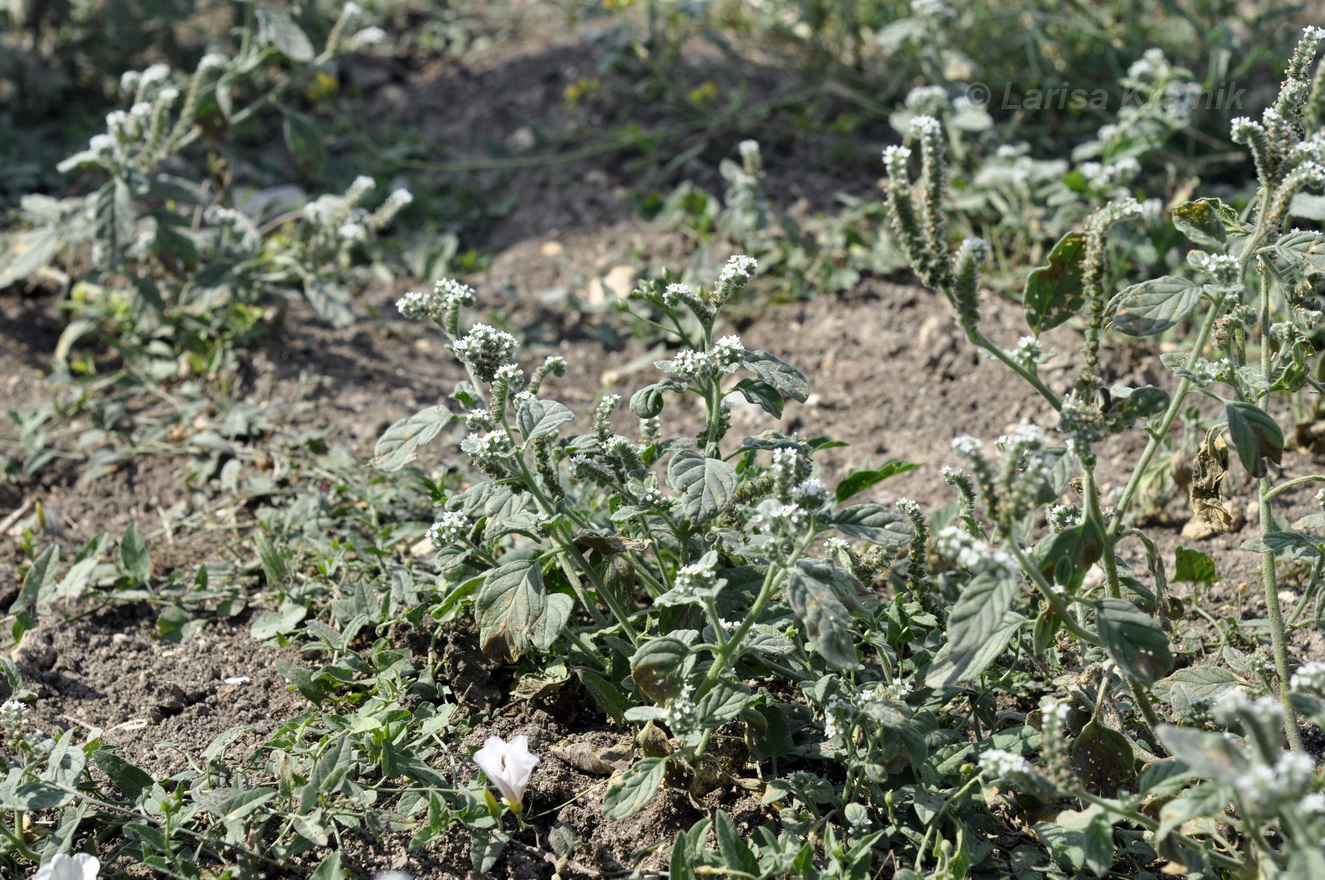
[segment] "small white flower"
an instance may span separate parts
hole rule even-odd
[[[56,855],[48,862],[40,867],[31,880],[96,880],[100,869],[100,862],[96,857],[85,853],[79,853],[72,856],[62,853]]]
[[[350,48],[358,49],[381,45],[386,41],[387,35],[381,27],[371,26],[356,33],[349,41]]]
[[[356,222],[350,221],[341,225],[338,231],[339,236],[344,240],[351,243],[364,241],[367,237],[367,231],[363,225]]]
[[[142,73],[141,82],[144,85],[152,85],[167,80],[170,74],[170,69],[167,65],[158,63],[150,66]]]
[[[200,59],[197,70],[202,71],[212,69],[218,69],[226,67],[229,63],[230,59],[226,55],[219,53],[207,53]]]
[[[541,759],[529,752],[527,735],[520,735],[513,738],[509,743],[497,736],[488,736],[482,749],[474,754],[473,760],[487,776],[489,781],[499,789],[505,803],[512,811],[519,812],[522,808],[522,802],[534,768]]]

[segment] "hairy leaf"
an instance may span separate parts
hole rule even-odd
[[[1173,209],[1172,215],[1175,226],[1193,242],[1201,246],[1222,251],[1230,237],[1244,237],[1253,231],[1240,220],[1236,211],[1218,199],[1204,198],[1187,202]]]
[[[1285,437],[1276,422],[1268,413],[1252,404],[1240,400],[1227,403],[1225,410],[1228,421],[1231,440],[1245,469],[1254,477],[1263,477],[1267,472],[1265,462],[1266,458],[1277,464],[1281,463]]]
[[[1027,324],[1036,336],[1063,323],[1080,312],[1083,305],[1083,263],[1086,247],[1086,236],[1077,230],[1063,236],[1050,252],[1047,265],[1034,269],[1028,277],[1024,297]]]
[[[664,757],[642,758],[609,785],[603,799],[602,814],[608,821],[620,821],[630,817],[644,808],[655,795],[665,775],[668,759]]]
[[[432,406],[394,423],[377,442],[371,464],[379,470],[390,472],[399,470],[415,458],[417,447],[431,441],[454,417],[445,406]]]
[[[1108,305],[1106,312],[1113,315],[1113,328],[1119,332],[1136,337],[1154,335],[1170,329],[1187,316],[1200,300],[1202,287],[1191,280],[1177,276],[1164,276],[1127,287],[1119,292]]]
[[[1097,602],[1097,626],[1100,637],[1111,658],[1130,676],[1147,685],[1166,674],[1172,666],[1173,660],[1168,637],[1155,619],[1127,600],[1107,598]]]
[[[682,495],[682,508],[685,516],[694,523],[703,523],[722,512],[734,494],[738,480],[736,472],[729,464],[718,459],[708,458],[693,450],[686,449],[676,453],[668,464],[668,485]]]
[[[859,669],[860,664],[851,632],[852,619],[844,601],[855,589],[848,574],[832,564],[802,559],[790,571],[787,589],[788,601],[804,628],[807,637],[816,650],[829,662],[842,669]]]
[[[576,416],[571,410],[558,402],[539,399],[535,398],[521,403],[518,410],[516,419],[518,428],[526,440],[555,435],[562,425],[573,420]]]

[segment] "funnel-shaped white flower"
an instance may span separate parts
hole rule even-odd
[[[57,854],[48,862],[40,867],[31,880],[96,880],[100,867],[100,862],[96,857],[83,853],[79,853],[72,856],[64,854]]]
[[[529,752],[527,735],[518,735],[508,743],[498,736],[488,736],[483,748],[473,755],[473,760],[487,776],[490,782],[499,789],[507,806],[517,813],[522,809],[522,801],[534,767],[538,764],[540,759]]]

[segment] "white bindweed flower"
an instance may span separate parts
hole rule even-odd
[[[506,805],[517,813],[521,811],[523,796],[529,784],[532,772],[540,759],[529,752],[527,735],[520,735],[513,738],[509,743],[497,736],[487,737],[483,748],[473,755],[473,760],[487,776],[490,782],[499,789]]]
[[[95,857],[82,852],[72,856],[65,854],[57,854],[48,862],[40,867],[31,880],[96,880],[100,869],[100,861]]]

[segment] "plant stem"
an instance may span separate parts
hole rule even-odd
[[[1298,729],[1297,718],[1289,693],[1290,671],[1285,627],[1278,595],[1274,550],[1266,546],[1261,553],[1261,578],[1267,609],[1271,640],[1271,648],[1278,678],[1279,697],[1283,707],[1285,730],[1290,748],[1296,753],[1304,753],[1304,746]],[[1262,374],[1268,377],[1270,369],[1270,298],[1268,268],[1263,262],[1260,267],[1260,326],[1261,348],[1260,357]],[[1266,535],[1273,530],[1271,483],[1266,462],[1258,461],[1259,466],[1267,471],[1259,479],[1259,533],[1264,547]],[[1263,405],[1270,393],[1268,387],[1257,401]]]

